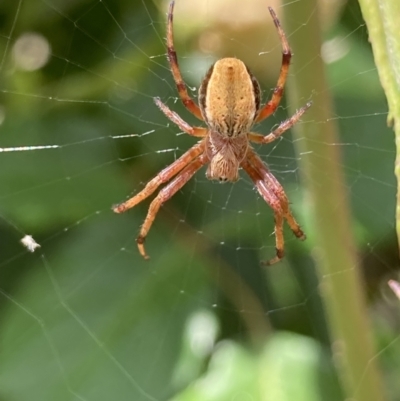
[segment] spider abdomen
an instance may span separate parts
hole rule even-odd
[[[224,58],[219,60],[210,68],[199,89],[199,104],[203,117],[210,129],[219,133],[224,136],[232,138],[248,132],[253,124],[255,116],[260,106],[260,89],[257,81],[242,61],[235,58]]]

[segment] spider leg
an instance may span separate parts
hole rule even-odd
[[[272,209],[274,213],[275,227],[276,256],[268,261],[263,261],[262,264],[267,265],[271,265],[280,261],[284,256],[284,242],[283,227],[284,217],[281,203],[276,194],[271,190],[255,167],[251,165],[246,158],[241,164],[242,168],[246,171],[254,183],[258,191],[262,197],[269,205]]]
[[[166,116],[169,119],[179,127],[183,131],[187,133],[192,136],[199,137],[204,137],[207,133],[207,129],[202,127],[192,127],[186,122],[176,113],[168,108],[168,106],[163,103],[159,97],[155,97],[154,100],[155,103]]]
[[[282,98],[283,94],[284,86],[287,78],[291,57],[292,56],[289,44],[285,34],[276,15],[274,11],[271,7],[268,7],[270,13],[274,22],[276,28],[280,37],[281,42],[282,46],[282,60],[280,72],[277,83],[277,85],[274,90],[271,100],[266,103],[259,111],[257,116],[254,122],[259,122],[263,120],[269,116],[275,111],[279,104]]]
[[[180,71],[176,52],[174,47],[173,26],[173,19],[174,1],[172,1],[169,6],[168,16],[167,35],[167,45],[168,59],[174,80],[180,97],[185,107],[200,120],[203,120],[199,106],[195,103],[189,95],[186,86],[185,82],[184,82]]]
[[[267,135],[265,136],[255,133],[249,133],[248,136],[249,140],[256,143],[260,143],[264,144],[269,143],[275,140],[281,136],[285,132],[299,121],[302,116],[312,104],[312,102],[308,102],[307,104],[298,110],[289,118],[281,122],[277,128]]]
[[[194,159],[200,155],[204,150],[204,143],[201,141],[193,146],[173,163],[165,168],[151,180],[147,184],[144,189],[134,196],[123,203],[113,206],[113,211],[117,213],[122,213],[140,203],[154,192],[161,184],[165,183],[178,173]]]
[[[266,184],[275,195],[279,199],[283,214],[288,224],[295,236],[301,240],[305,240],[306,236],[293,216],[290,210],[289,203],[288,199],[283,188],[279,182],[274,175],[270,172],[268,168],[254,151],[254,150],[250,148],[247,154],[247,158],[252,164],[259,174],[263,179]]]
[[[204,154],[194,160],[179,173],[174,179],[163,188],[160,191],[156,197],[151,203],[146,217],[136,241],[137,241],[139,252],[145,259],[149,259],[149,257],[146,253],[144,245],[145,239],[162,204],[172,197],[175,193],[185,185],[196,172],[198,170],[208,161],[207,157]]]

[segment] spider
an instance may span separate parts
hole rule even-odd
[[[168,60],[179,95],[185,107],[199,119],[205,122],[206,127],[191,126],[161,101],[159,97],[154,98],[155,103],[165,115],[185,133],[201,139],[174,162],[165,168],[149,181],[143,190],[128,200],[113,207],[114,212],[122,213],[135,206],[155,192],[160,185],[166,184],[151,203],[146,217],[136,241],[140,253],[145,259],[149,258],[145,250],[144,243],[147,235],[161,206],[186,184],[202,166],[209,164],[206,173],[208,179],[222,182],[239,180],[239,167],[247,172],[261,196],[274,212],[275,228],[276,256],[263,264],[270,265],[280,261],[284,255],[284,245],[283,224],[285,219],[296,237],[305,240],[305,235],[290,211],[288,199],[282,186],[250,145],[250,141],[259,144],[266,144],[275,140],[296,123],[310,106],[311,101],[295,112],[293,116],[281,122],[277,128],[265,136],[251,131],[253,124],[261,122],[276,110],[281,100],[291,58],[291,51],[285,34],[273,9],[268,8],[280,38],[283,50],[281,67],[279,77],[271,99],[262,107],[259,83],[242,61],[236,58],[223,58],[215,62],[208,71],[199,88],[197,105],[190,96],[180,71],[173,39],[173,20],[174,0],[169,5],[167,29],[167,48]]]

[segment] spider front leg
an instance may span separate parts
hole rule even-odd
[[[204,154],[194,160],[184,169],[168,184],[163,188],[160,191],[156,197],[151,203],[146,217],[136,241],[137,241],[139,252],[146,259],[150,259],[145,250],[144,243],[147,235],[162,204],[172,197],[178,190],[182,188],[199,169],[208,161],[207,157]]]
[[[263,261],[262,264],[265,265],[271,265],[276,263],[280,261],[284,256],[284,237],[283,232],[284,214],[281,205],[280,201],[273,191],[270,190],[259,173],[256,168],[251,165],[248,160],[244,160],[241,164],[242,168],[246,171],[254,183],[258,191],[262,197],[268,204],[273,210],[274,214],[275,226],[275,234],[276,252],[276,256],[268,261]]]
[[[204,149],[204,144],[202,140],[201,142],[195,145],[181,156],[173,163],[164,169],[151,180],[147,184],[144,189],[134,196],[123,203],[113,206],[113,211],[117,213],[122,213],[140,203],[153,193],[160,185],[167,182],[178,173],[194,159],[202,153]]]
[[[308,102],[307,104],[295,112],[295,114],[289,118],[281,122],[278,127],[266,136],[261,135],[257,133],[248,133],[248,137],[252,142],[264,144],[269,143],[277,139],[285,132],[298,122],[302,116],[311,106],[313,102]]]
[[[268,168],[254,151],[254,150],[250,148],[247,154],[247,158],[252,164],[267,185],[273,192],[280,202],[283,214],[288,224],[295,236],[301,240],[305,240],[306,236],[293,216],[290,210],[289,203],[288,199],[282,186],[273,174],[269,170]]]

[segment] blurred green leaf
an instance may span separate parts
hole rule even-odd
[[[232,342],[225,342],[220,344],[213,354],[207,372],[203,375],[180,394],[172,398],[171,401],[198,401],[202,400],[217,401],[242,400],[285,401],[300,400],[317,401],[342,400],[342,395],[333,371],[330,366],[328,356],[316,342],[308,338],[288,333],[280,332],[271,337],[262,351],[258,353],[252,352]]]

